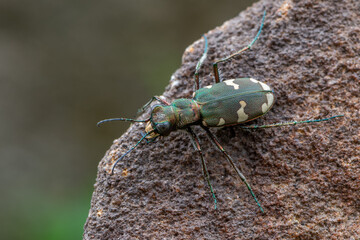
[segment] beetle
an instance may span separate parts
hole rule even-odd
[[[211,192],[214,201],[215,209],[217,208],[217,200],[212,186],[210,182],[206,163],[203,156],[199,139],[192,129],[192,125],[198,125],[205,131],[209,138],[222,153],[235,171],[237,175],[246,186],[261,211],[265,212],[252,190],[245,177],[235,164],[234,160],[231,157],[221,145],[214,134],[208,128],[230,126],[242,124],[251,121],[264,115],[270,110],[274,103],[274,91],[265,83],[252,78],[237,78],[220,81],[218,66],[219,63],[225,62],[239,55],[250,48],[258,38],[263,28],[266,12],[264,12],[261,24],[256,36],[248,46],[231,55],[217,61],[213,65],[213,72],[215,79],[215,84],[200,88],[199,79],[199,70],[207,56],[208,43],[205,35],[203,36],[205,43],[204,52],[197,64],[195,69],[195,91],[192,99],[180,98],[170,103],[155,95],[151,100],[142,107],[140,112],[144,112],[147,108],[151,107],[150,117],[145,120],[141,120],[126,118],[116,118],[106,119],[98,122],[98,126],[104,122],[115,121],[119,121],[142,122],[146,124],[145,131],[141,139],[114,163],[111,172],[113,175],[117,163],[122,160],[125,156],[139,145],[144,139],[150,143],[160,136],[168,136],[171,132],[179,130],[184,130],[188,132],[194,148],[199,154],[202,164],[203,173]],[[265,125],[239,126],[245,129],[251,129],[275,127],[279,126],[326,121],[344,115],[339,115],[328,118],[299,121],[295,121]],[[150,104],[155,101],[160,103],[152,106]]]

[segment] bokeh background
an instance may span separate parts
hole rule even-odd
[[[152,96],[163,92],[172,74],[180,65],[183,50],[204,33],[236,15],[255,1],[253,0],[184,0],[178,1],[144,0],[107,0],[97,1],[74,0],[52,1],[0,0],[0,145],[1,239],[81,239],[95,181],[98,163],[115,138],[119,137],[130,124],[122,123],[105,125],[101,128],[96,128],[96,122],[107,117],[133,117],[138,109]]]

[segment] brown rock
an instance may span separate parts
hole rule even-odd
[[[360,2],[356,0],[330,1],[297,0],[279,1],[273,0],[260,2],[207,34],[209,41],[209,53],[200,74],[203,86],[213,83],[212,63],[216,59],[222,58],[247,45],[254,37],[258,29],[263,11],[267,10],[266,20],[260,37],[251,50],[244,53],[241,57],[220,65],[222,79],[241,77],[252,77],[271,85],[276,95],[275,105],[266,116],[251,123],[260,124],[325,117],[343,113],[345,117],[327,122],[258,130],[244,130],[237,127],[212,130],[244,173],[265,210],[262,215],[244,184],[240,182],[226,160],[214,147],[199,128],[195,129],[201,139],[213,186],[219,202],[218,210],[214,210],[213,201],[206,183],[203,178],[200,159],[193,149],[187,135],[179,131],[150,144],[144,144],[126,157],[119,163],[113,176],[108,173],[115,159],[136,143],[144,126],[136,123],[119,139],[115,141],[100,163],[89,215],[85,225],[84,239],[360,239],[360,130],[359,110],[360,76]],[[170,101],[182,97],[191,98],[194,86],[193,77],[195,66],[203,51],[203,40],[198,40],[184,52],[182,65],[174,74],[164,96]]]

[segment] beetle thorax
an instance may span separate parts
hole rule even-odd
[[[177,99],[168,107],[172,107],[176,118],[176,125],[177,129],[181,129],[187,126],[195,123],[199,121],[201,117],[200,113],[200,109],[196,101],[195,101],[191,99]]]

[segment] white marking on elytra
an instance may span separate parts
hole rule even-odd
[[[269,86],[268,85],[264,83],[259,81],[259,84],[262,86],[263,90],[271,90]]]
[[[236,79],[230,79],[232,80],[228,80],[224,81],[225,84],[229,86],[233,86],[235,90],[236,89],[239,89],[239,84],[234,83],[234,80]]]
[[[212,88],[213,85],[207,85],[209,86],[205,86],[204,88],[208,88],[208,89]]]
[[[271,88],[266,84],[255,79],[251,78],[249,80],[255,83],[259,83],[261,86],[263,90],[271,90]]]
[[[249,80],[255,83],[258,83],[259,81],[255,79],[251,78]]]
[[[265,113],[268,109],[268,104],[267,103],[263,103],[262,106],[262,112]]]
[[[208,126],[206,122],[203,120],[202,123],[204,126]]]
[[[237,122],[242,122],[248,119],[248,115],[244,112],[244,109],[246,105],[246,102],[245,101],[241,101],[239,102],[241,106],[239,110],[237,112],[238,118]]]
[[[267,112],[272,105],[274,100],[274,97],[272,93],[267,93],[266,95],[267,99],[267,103],[263,103],[262,106],[262,111],[263,113]]]
[[[267,112],[272,105],[274,100],[274,97],[272,93],[267,93],[266,95],[267,99],[267,103],[263,103],[262,106],[262,111],[263,113]],[[251,81],[255,82],[255,81],[259,83],[261,86],[263,90],[268,91],[272,89],[266,84],[262,82],[250,78]]]
[[[266,94],[269,107],[271,107],[274,101],[274,95],[272,93],[268,93]]]
[[[225,124],[225,120],[222,118],[220,118],[219,123],[218,122],[217,126],[221,126]]]

